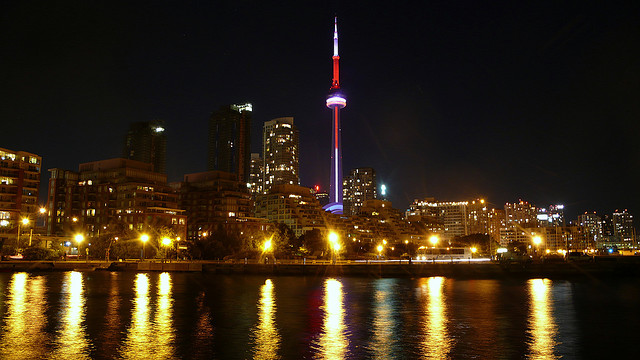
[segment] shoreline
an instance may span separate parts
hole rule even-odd
[[[371,263],[351,262],[341,262],[337,264],[307,262],[309,263],[284,262],[269,264],[236,262],[196,261],[173,261],[169,262],[151,261],[28,261],[21,260],[0,262],[0,272],[101,271],[160,272],[181,272],[235,275],[305,276],[323,276],[372,277],[376,278],[391,277],[428,277],[439,276],[457,279],[498,279],[521,278],[559,278],[640,277],[640,257],[619,257],[601,261],[587,262],[529,263],[500,263],[496,262],[476,263],[428,263],[386,262]]]

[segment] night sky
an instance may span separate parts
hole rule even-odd
[[[387,184],[394,207],[404,210],[416,198],[432,197],[449,201],[486,197],[495,208],[522,198],[542,207],[562,202],[571,217],[585,211],[609,212],[627,207],[634,215],[640,208],[639,174],[640,162],[640,70],[640,2],[538,1],[534,2],[428,1],[415,2],[223,1],[103,1],[8,1],[0,3],[0,147],[43,155],[43,184],[49,179],[47,169],[55,167],[77,170],[79,163],[121,156],[123,138],[131,122],[164,119],[167,123],[168,145],[167,167],[170,181],[180,181],[185,173],[206,171],[208,118],[211,112],[226,104],[253,102],[252,150],[260,153],[262,123],[277,117],[293,116],[300,131],[301,185],[329,187],[331,114],[324,104],[331,80],[333,14],[339,17],[341,84],[349,102],[342,112],[344,172],[356,167],[374,167],[380,183]]]

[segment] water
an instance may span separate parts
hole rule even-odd
[[[457,280],[442,278],[396,279],[232,276],[179,273],[149,273],[69,272],[65,273],[0,273],[0,359],[170,359],[174,358],[197,359],[483,359],[636,358],[635,346],[640,332],[640,279],[574,282],[543,279],[521,280]]]

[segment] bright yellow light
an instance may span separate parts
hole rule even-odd
[[[42,206],[39,210],[40,214],[44,214],[46,211],[47,210],[43,207]]]
[[[83,240],[84,242],[84,236],[81,234],[76,234],[75,237],[76,242],[81,243]]]
[[[485,200],[483,199],[480,200],[481,204],[484,204]]]
[[[438,236],[434,235],[432,236],[431,236],[429,240],[432,244],[434,246],[438,243],[439,239]]]
[[[179,241],[182,239],[179,237],[177,237],[176,240]]]
[[[77,222],[78,220],[78,218],[77,217],[73,217],[72,220],[73,222]]]
[[[547,254],[551,252],[551,250],[550,249],[546,249],[546,252]]]
[[[377,248],[377,249],[379,253],[382,252],[383,248],[383,247],[382,245],[378,245]]]
[[[265,252],[270,250],[272,245],[272,243],[271,239],[267,239],[269,240],[266,240],[263,246],[263,251],[265,251]]]
[[[169,238],[168,237],[164,237],[162,240],[162,245],[166,246],[170,246],[172,242],[173,241]]]
[[[147,234],[143,234],[142,236],[141,234],[140,240],[144,243],[145,243],[149,240],[149,236]]]
[[[331,232],[329,235],[329,241],[334,244],[338,242],[338,236],[335,232]]]
[[[408,244],[410,242],[407,240],[405,240],[405,244]]]
[[[387,241],[385,240],[383,240],[383,244],[386,245],[387,243]]]
[[[476,253],[477,252],[477,248],[475,247],[471,247],[471,249],[470,249],[472,253]]]
[[[335,251],[339,251],[341,247],[342,246],[338,243],[334,243],[333,246],[333,247]]]
[[[537,245],[541,244],[542,240],[543,239],[539,236],[535,236],[533,239],[533,243],[536,245]]]
[[[22,218],[22,224],[24,225],[28,225],[29,223],[29,219],[27,218]]]

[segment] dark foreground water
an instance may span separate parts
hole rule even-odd
[[[640,281],[634,278],[621,281],[554,281],[543,279],[515,281],[493,280],[457,280],[441,278],[397,279],[227,276],[206,274],[164,273],[67,272],[63,273],[0,273],[0,359],[78,359],[89,358],[156,359],[186,358],[209,359],[316,359],[426,359],[611,358],[638,358],[640,334]]]

